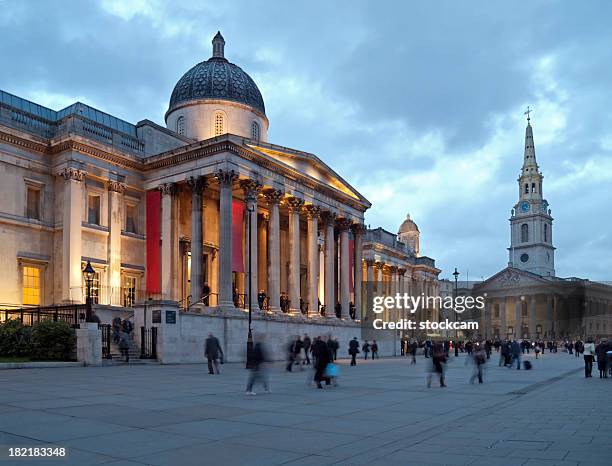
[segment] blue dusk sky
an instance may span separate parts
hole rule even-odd
[[[270,142],[317,154],[374,204],[366,214],[366,224],[396,232],[408,211],[421,230],[421,253],[435,259],[443,277],[449,277],[454,267],[472,279],[490,276],[507,265],[510,211],[518,197],[517,181],[523,156],[526,105],[531,106],[537,160],[544,175],[544,192],[553,212],[557,275],[611,280],[612,245],[612,2],[508,1],[299,1],[44,1],[0,0],[0,88],[57,110],[78,100],[134,123],[147,118],[162,124],[174,84],[193,64],[211,57],[211,38],[220,29],[226,40],[226,57],[252,76],[263,94],[270,123]]]

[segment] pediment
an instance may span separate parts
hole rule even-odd
[[[536,287],[536,286],[549,285],[551,281],[530,272],[508,267],[478,285],[478,290],[482,292],[486,291],[503,290],[510,289]]]
[[[249,143],[245,147],[266,157],[272,158],[275,162],[279,163],[313,179],[346,195],[355,200],[365,204],[369,207],[370,203],[355,189],[328,166],[313,154],[293,150],[277,146],[267,145],[257,145]]]

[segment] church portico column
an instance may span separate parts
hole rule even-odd
[[[349,245],[349,230],[352,224],[351,220],[345,219],[341,219],[338,223],[340,234],[340,292],[341,314],[342,319],[349,319],[350,288],[350,268]]]
[[[501,298],[499,305],[500,311],[500,338],[505,339],[508,337],[507,317],[506,310],[506,297]]]
[[[327,211],[322,213],[322,219],[325,226],[324,252],[325,270],[324,276],[325,286],[325,291],[324,295],[325,303],[325,316],[329,318],[335,318],[335,240],[334,235],[335,217],[335,213]]]
[[[304,208],[307,218],[307,252],[308,256],[307,271],[308,297],[307,295],[308,307],[308,315],[311,317],[318,315],[318,275],[319,267],[318,260],[319,256],[318,243],[318,221],[320,213],[320,208],[313,205],[309,205]]]
[[[289,288],[290,311],[298,313],[301,312],[300,305],[301,292],[300,291],[300,212],[304,204],[304,200],[296,197],[289,197],[287,200],[287,205],[289,212],[289,280],[288,288]]]
[[[353,226],[354,246],[354,294],[355,316],[355,320],[361,320],[363,313],[362,293],[363,271],[363,232],[365,228],[363,224],[356,224]]]
[[[278,313],[281,313],[280,302],[280,272],[281,268],[280,259],[280,223],[279,204],[284,194],[280,190],[268,189],[263,193],[268,203],[270,216],[269,220],[268,243],[269,258],[268,279],[268,291],[270,311]]]
[[[191,215],[191,255],[190,278],[190,287],[191,303],[196,303],[200,301],[202,297],[203,277],[203,212],[203,192],[206,188],[207,184],[206,179],[202,177],[191,177],[186,180],[192,194]]]
[[[249,223],[247,223],[247,238],[246,249],[247,259],[246,264],[247,268],[246,287],[245,291],[248,295],[250,289],[250,294],[247,298],[247,304],[249,301],[253,310],[259,310],[257,297],[258,291],[258,248],[257,233],[258,229],[257,224],[258,220],[257,203],[258,196],[263,186],[258,181],[250,179],[240,180],[239,184],[244,193],[248,219],[250,222],[250,233],[248,228]]]
[[[108,283],[110,304],[116,306],[122,305],[121,281],[121,232],[123,221],[123,194],[127,185],[118,181],[110,180],[108,183],[110,213],[109,218],[108,262],[109,264]]]
[[[536,332],[537,310],[537,299],[536,295],[531,295],[529,298],[529,337],[532,339],[536,338]]]
[[[163,299],[174,300],[174,272],[173,267],[174,259],[178,251],[174,249],[175,235],[175,197],[178,189],[174,183],[165,183],[159,186],[161,193],[161,244],[161,291]]]
[[[219,207],[220,211],[219,228],[219,307],[224,308],[234,308],[232,285],[232,190],[233,184],[237,177],[236,173],[232,170],[218,170],[215,174],[215,178],[219,185]]]
[[[522,315],[521,317],[522,309],[522,304],[524,300],[523,296],[519,297],[516,297],[514,301],[515,307],[514,330],[514,334],[516,338],[523,338],[522,331]]]
[[[62,299],[67,302],[83,302],[81,261],[82,255],[82,237],[81,233],[83,205],[82,182],[86,175],[85,171],[72,168],[66,168],[58,174],[64,178],[64,203],[62,233],[63,250],[62,263]]]

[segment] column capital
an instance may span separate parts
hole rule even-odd
[[[220,169],[214,172],[214,176],[215,180],[221,185],[227,185],[231,186],[238,178],[237,173],[233,170]]]
[[[353,223],[351,227],[352,230],[354,235],[357,236],[357,235],[361,235],[366,229],[365,225],[361,223]]]
[[[398,273],[402,276],[406,273],[406,269],[404,268],[398,267],[397,269]]]
[[[267,203],[271,205],[274,204],[279,204],[282,199],[284,195],[284,194],[281,190],[270,188],[263,190],[263,195],[265,196]]]
[[[374,264],[375,268],[382,271],[384,269],[385,265],[384,263],[379,261],[375,261]]]
[[[352,220],[351,220],[347,218],[338,218],[336,221],[336,225],[340,231],[349,230],[353,224]]]
[[[303,210],[306,215],[308,219],[319,219],[321,211],[320,207],[311,204],[303,206]]]
[[[256,202],[258,195],[261,191],[263,186],[259,181],[252,179],[244,179],[239,181],[239,184],[244,193],[246,202]]]
[[[289,196],[285,201],[286,204],[289,211],[292,212],[296,213],[300,213],[301,209],[304,204],[304,200],[300,198],[293,196]]]
[[[368,267],[371,267],[375,265],[375,260],[370,258],[366,258],[368,259],[364,259],[364,261]]]
[[[186,178],[186,183],[189,187],[193,193],[198,194],[202,193],[208,186],[208,181],[206,177],[202,176],[191,176]]]
[[[334,226],[337,214],[335,212],[327,210],[322,210],[320,214],[320,216],[323,222],[327,225],[329,225]]]
[[[63,177],[67,181],[72,180],[82,182],[87,174],[88,173],[84,170],[68,167],[66,167],[57,174]]]
[[[121,194],[124,193],[124,192],[126,188],[126,184],[122,182],[114,180],[109,180],[107,184],[109,192],[117,192]]]
[[[388,267],[388,269],[392,274],[397,272],[398,271],[398,267],[393,265],[392,265]]]
[[[159,189],[163,197],[165,195],[171,196],[175,195],[177,191],[177,188],[175,183],[164,183],[160,185],[159,185],[158,189]]]

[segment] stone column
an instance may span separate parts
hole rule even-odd
[[[264,193],[269,206],[269,210],[270,216],[269,220],[268,243],[269,258],[268,279],[268,291],[270,307],[271,312],[281,313],[280,302],[280,272],[281,268],[280,259],[280,225],[279,204],[284,194],[280,190],[268,189]]]
[[[349,219],[341,219],[338,223],[340,231],[340,290],[341,318],[345,319],[349,318],[350,286],[350,268],[349,245],[349,229],[352,223]]]
[[[546,337],[550,339],[552,335],[553,329],[553,300],[551,296],[547,294],[546,301]]]
[[[174,275],[173,264],[174,258],[177,253],[173,248],[174,240],[175,195],[177,191],[176,185],[172,183],[165,183],[159,186],[162,195],[161,204],[162,211],[161,217],[161,287],[162,299],[169,300],[174,300]]]
[[[363,283],[363,233],[365,229],[364,224],[356,224],[353,226],[354,244],[354,294],[355,316],[355,320],[361,320],[363,313],[362,285]]]
[[[536,332],[537,310],[537,306],[536,295],[532,295],[530,298],[529,321],[529,335],[531,339],[536,338]]]
[[[287,198],[287,204],[289,212],[289,279],[288,287],[289,289],[290,312],[301,312],[300,307],[301,290],[300,289],[300,212],[304,203],[303,199],[292,197]]]
[[[215,178],[219,185],[220,196],[219,205],[220,212],[219,221],[219,307],[224,308],[234,308],[232,284],[232,186],[237,177],[236,173],[232,170],[218,170],[215,174]]]
[[[325,272],[324,276],[325,284],[325,299],[326,317],[331,318],[335,318],[335,303],[336,299],[335,294],[335,251],[334,236],[335,214],[331,212],[324,212],[323,219],[325,226],[325,249],[324,253],[325,267]]]
[[[110,305],[118,306],[122,305],[121,280],[121,233],[123,222],[123,196],[126,186],[125,184],[111,179],[108,183],[109,199],[109,228],[108,251],[108,262],[109,266],[108,273],[108,287],[109,291],[108,296]]]
[[[502,340],[507,338],[508,333],[507,332],[507,326],[506,303],[506,299],[505,297],[500,299],[500,337]]]
[[[307,250],[308,258],[307,271],[308,293],[308,315],[312,317],[318,315],[318,275],[319,267],[318,260],[319,256],[318,243],[318,222],[320,211],[319,207],[313,205],[309,205],[304,208],[307,218],[308,225],[307,238]]]
[[[258,228],[257,224],[258,220],[257,204],[258,196],[261,190],[262,186],[258,181],[250,179],[240,180],[239,184],[244,193],[247,212],[247,228],[246,255],[247,259],[246,262],[247,272],[246,283],[247,303],[250,302],[252,310],[259,310],[257,297],[258,291],[258,248],[257,234]],[[249,219],[250,221],[250,234],[249,231]]]
[[[362,314],[362,319],[366,314],[369,307],[373,302],[373,298],[374,294],[373,292],[374,272],[374,259],[365,259],[366,267],[366,297],[365,310]]]
[[[514,335],[518,338],[522,338],[522,318],[521,314],[522,308],[522,301],[520,297],[516,297],[515,300],[515,308],[514,331]]]
[[[191,217],[191,256],[190,279],[190,303],[197,303],[202,299],[203,277],[203,193],[207,185],[205,177],[191,177],[187,179],[187,183],[191,190],[192,194]]]
[[[62,263],[62,299],[67,302],[75,302],[79,303],[84,301],[84,294],[82,288],[82,270],[81,266],[82,252],[81,230],[83,206],[82,182],[86,175],[85,171],[72,168],[66,168],[58,174],[65,179],[64,188],[64,201],[62,233],[63,250]]]

